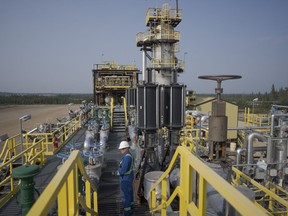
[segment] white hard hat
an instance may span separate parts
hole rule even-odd
[[[128,147],[130,147],[128,142],[126,141],[121,141],[118,149],[130,148]]]

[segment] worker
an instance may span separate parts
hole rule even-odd
[[[118,170],[116,171],[119,176],[120,176],[120,184],[121,198],[123,203],[124,211],[124,215],[127,216],[133,215],[134,202],[133,189],[133,182],[134,178],[133,167],[134,160],[129,150],[130,148],[129,144],[127,141],[124,141],[120,142],[119,148],[118,148],[123,156]]]

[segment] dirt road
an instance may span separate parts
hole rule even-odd
[[[64,117],[68,116],[68,105],[12,105],[10,106],[0,106],[0,136],[6,134],[10,137],[20,133],[20,127],[19,118],[27,114],[31,114],[32,118],[22,124],[25,131],[29,131],[43,123],[56,123],[58,118],[60,119]],[[71,107],[73,111],[79,110],[81,105],[72,105]]]

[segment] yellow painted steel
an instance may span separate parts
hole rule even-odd
[[[190,152],[196,153],[196,143],[198,143],[198,149],[202,149],[200,150],[204,152],[206,151],[206,146],[204,145],[208,138],[208,131],[204,129],[194,128],[193,129],[193,124],[189,124],[194,122],[190,120],[188,120],[185,127],[179,132],[180,134],[180,139],[179,139],[182,146],[184,146],[190,150]]]
[[[125,127],[127,127],[128,117],[127,111],[127,107],[126,98],[124,97],[122,97],[123,102],[123,106],[125,119]]]
[[[170,9],[167,5],[166,7],[160,8],[148,8],[146,15],[146,25],[152,20],[160,20],[160,19],[166,22],[170,22],[175,21],[180,22],[182,18],[182,11],[181,9],[175,10],[177,9]]]
[[[250,113],[250,108],[245,108],[244,115],[244,122],[245,126],[254,126],[263,127],[267,127],[267,129],[256,129],[257,131],[262,132],[270,132],[270,128],[269,127],[271,124],[271,116],[267,114],[258,114]]]
[[[44,145],[44,139],[38,140],[34,138],[32,145],[26,148],[22,153],[20,149],[20,144],[16,144],[16,139],[20,139],[19,135],[7,139],[4,148],[5,151],[2,151],[1,156],[2,162],[0,166],[0,170],[7,170],[6,175],[2,175],[4,176],[0,183],[0,188],[4,187],[9,181],[10,183],[9,187],[6,186],[7,192],[5,195],[1,196],[0,203],[1,208],[11,197],[17,193],[20,187],[20,181],[14,179],[10,176],[14,167],[13,166],[14,163],[22,158],[23,155],[24,159],[24,163],[33,164],[39,164],[40,167],[44,166],[46,162],[46,159],[44,154],[45,150]],[[5,156],[4,153],[2,153],[5,152]]]
[[[53,155],[58,152],[60,148],[64,146],[69,139],[81,128],[81,116],[79,115],[69,121],[55,131],[48,133],[28,133],[24,135],[26,148],[27,148],[33,143],[29,142],[29,141],[36,137],[41,139],[44,138],[45,151],[45,155]],[[53,141],[53,139],[56,134],[59,140],[58,144],[58,148],[54,148]]]
[[[101,86],[100,89],[125,89],[130,88],[130,86]],[[98,87],[97,89],[99,89]]]
[[[168,168],[153,186],[150,191],[150,200],[149,204],[151,213],[153,213],[161,211],[161,215],[167,215],[165,211],[177,194],[179,198],[179,215],[198,215],[206,215],[206,184],[208,183],[227,201],[242,215],[267,215],[251,201],[206,165],[195,156],[188,151],[185,147],[179,146],[176,150],[174,155]],[[170,197],[165,198],[163,197],[167,196],[166,191],[162,190],[162,198],[159,204],[151,203],[156,201],[156,195],[155,190],[160,183],[164,187],[163,183],[169,174],[173,169],[180,157],[180,183]],[[192,193],[196,193],[198,192],[199,205],[197,200],[192,199]],[[193,184],[197,178],[199,179],[199,184]],[[196,172],[199,177],[193,176]]]
[[[132,85],[132,80],[130,76],[118,76],[114,75],[108,76],[110,75],[107,75],[103,76],[97,80],[96,81],[96,87],[97,89],[102,88],[124,88],[131,87]]]
[[[137,69],[136,65],[121,65],[114,61],[105,61],[104,64],[99,64],[97,69],[97,65],[93,65],[93,69],[106,70],[137,70]]]
[[[61,167],[49,184],[37,200],[30,210],[27,215],[30,216],[41,215],[47,215],[56,202],[58,202],[58,215],[79,215],[80,208],[84,208],[86,215],[98,215],[97,193],[97,189],[91,181],[86,173],[81,157],[79,150],[74,150],[69,157]],[[82,195],[78,186],[78,182],[79,178],[78,175],[78,171],[82,175],[85,181],[85,191]],[[93,198],[91,200],[91,194],[93,194]],[[91,201],[93,201],[93,205],[91,207]]]
[[[9,138],[6,140],[4,145],[0,154],[1,163],[0,170],[7,170],[7,173],[2,176],[6,176],[0,181],[0,188],[10,182],[10,186],[5,188],[7,188],[7,193],[0,198],[0,207],[4,205],[10,198],[18,192],[20,183],[18,180],[14,180],[11,176],[13,165],[18,160],[24,157],[24,163],[35,164],[37,163],[41,167],[45,166],[46,160],[46,155],[52,155],[58,152],[59,148],[66,144],[66,143],[78,130],[81,126],[81,116],[79,115],[74,118],[55,131],[48,133],[29,133],[23,134],[23,144],[25,147],[23,151],[22,150],[20,141],[21,135],[19,134]],[[53,145],[53,140],[54,134],[58,134],[59,141],[57,150]]]
[[[268,181],[267,181],[265,186],[257,182],[253,179],[246,175],[235,167],[232,167],[232,170],[235,174],[233,179],[232,177],[232,183],[235,185],[240,185],[247,186],[248,182],[254,188],[255,192],[261,192],[264,194],[261,199],[256,200],[257,204],[258,202],[260,207],[261,206],[261,202],[266,201],[264,202],[269,202],[268,208],[264,210],[269,214],[275,215],[275,214],[281,210],[281,212],[285,212],[285,215],[288,215],[288,192],[283,189],[280,187]],[[281,194],[281,196],[276,193],[275,189],[277,189]],[[278,209],[277,206],[280,208],[281,206],[281,209]],[[243,183],[246,182],[246,184]]]
[[[146,41],[145,42],[156,40],[156,35],[150,31],[146,31],[148,32],[141,32],[137,33],[136,38],[136,43],[142,42]],[[180,40],[180,32],[176,31],[173,32],[157,33],[157,36],[159,36],[163,39],[166,39],[178,41]]]
[[[113,122],[114,108],[114,99],[115,98],[111,97],[110,106],[110,127],[112,130],[113,126]]]

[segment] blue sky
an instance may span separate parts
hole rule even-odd
[[[0,0],[0,92],[47,93],[93,93],[91,70],[94,64],[109,60],[113,60],[121,64],[135,64],[141,70],[141,51],[136,47],[135,40],[137,32],[146,32],[145,19],[146,12],[149,7],[162,7],[162,3],[168,3],[175,9],[175,0],[41,0]],[[197,79],[201,75],[213,75],[224,74],[241,75],[243,79],[226,81],[221,84],[225,93],[247,93],[270,92],[273,83],[277,89],[288,86],[288,0],[179,0],[179,7],[183,13],[183,19],[176,29],[181,32],[180,49],[176,56],[182,60],[185,52],[186,70],[179,78],[179,82],[186,84],[188,89],[194,90],[198,93],[214,93],[216,85],[214,81]]]

